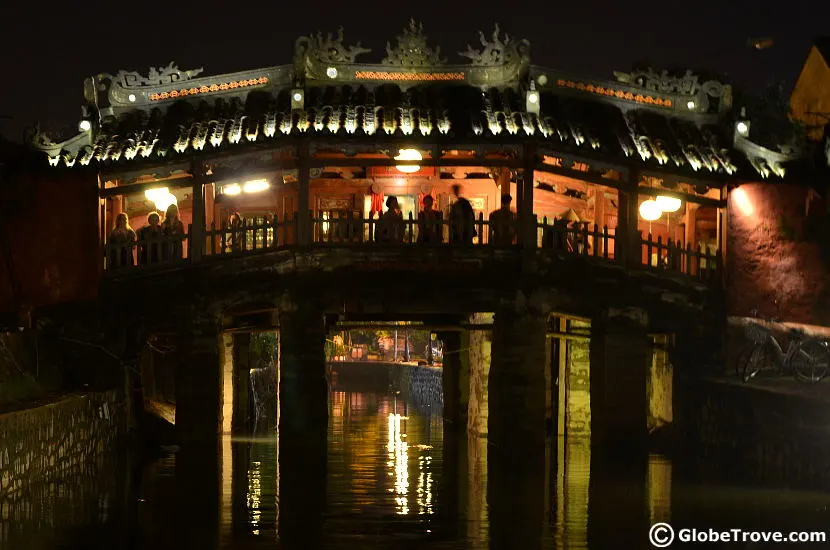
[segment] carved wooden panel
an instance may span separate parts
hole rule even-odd
[[[318,199],[317,210],[325,211],[334,210],[346,210],[354,208],[354,195],[329,195],[327,196],[319,196]]]

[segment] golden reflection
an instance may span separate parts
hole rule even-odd
[[[221,486],[220,523],[220,540],[225,539],[230,540],[232,536],[231,525],[232,527],[232,496],[233,458],[231,437],[228,435],[222,437],[221,447],[222,453],[221,469],[222,473]]]
[[[647,479],[647,486],[649,517],[650,524],[661,522],[670,522],[671,516],[672,463],[667,459],[658,455],[651,455],[649,459]]]
[[[431,515],[433,513],[432,504],[432,487],[433,481],[431,469],[431,464],[432,458],[429,454],[418,456],[419,466],[418,486],[416,491],[418,508],[418,514],[421,515],[427,514]],[[417,446],[420,447],[432,448],[428,446]]]
[[[558,463],[556,496],[557,502],[555,540],[558,548],[587,548],[588,537],[587,532],[589,498],[590,466],[591,451],[590,446],[590,438],[584,437],[558,437]]]
[[[409,513],[407,494],[408,490],[408,444],[404,439],[406,434],[402,432],[402,422],[408,418],[396,413],[388,413],[388,441],[387,446],[388,460],[387,465],[391,468],[389,475],[395,478],[394,488],[388,490],[395,493],[396,511],[398,515],[405,515]],[[405,423],[403,429],[405,430]]]
[[[647,390],[649,405],[648,427],[650,432],[656,430],[673,422],[673,367],[668,358],[668,336],[664,334],[651,335],[654,344],[652,355],[652,360],[647,379]]]
[[[261,499],[262,495],[261,490],[261,463],[257,461],[251,463],[248,472],[248,508],[250,512],[250,523],[253,529],[252,532],[255,536],[259,534],[259,529],[261,513]]]

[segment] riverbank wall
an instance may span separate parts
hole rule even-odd
[[[32,408],[0,414],[0,501],[13,499],[14,494],[35,483],[59,482],[64,479],[83,477],[94,475],[97,459],[113,449],[119,437],[126,432],[127,411],[125,402],[116,391],[69,396],[52,403]]]

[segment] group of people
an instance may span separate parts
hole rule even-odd
[[[137,232],[130,226],[128,214],[120,212],[116,217],[114,229],[109,233],[106,248],[107,252],[108,268],[115,269],[133,266],[135,262],[133,251],[137,246],[139,265],[147,265],[169,260],[180,259],[183,255],[183,241],[185,237],[185,228],[179,216],[179,211],[177,205],[173,204],[168,207],[163,221],[158,213],[154,211],[149,213],[147,217],[147,225],[141,228]]]
[[[461,185],[454,185],[452,189],[455,199],[449,211],[449,243],[454,244],[472,244],[474,239],[478,235],[474,210],[469,200],[461,196]],[[511,210],[512,196],[503,194],[500,208],[490,213],[488,221],[489,233],[488,243],[498,246],[506,246],[516,243],[516,214]],[[376,226],[374,238],[375,242],[394,243],[402,243],[405,237],[405,225],[401,209],[396,196],[389,196],[386,202],[387,210],[381,217]],[[438,244],[443,242],[443,213],[434,209],[434,199],[429,194],[423,198],[423,209],[418,215],[418,232],[416,243],[423,244]]]

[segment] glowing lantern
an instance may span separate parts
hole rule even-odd
[[[172,204],[177,204],[177,199],[166,187],[162,188],[149,189],[145,191],[145,197],[149,200],[153,201],[157,210],[163,212]]]
[[[422,156],[419,151],[412,149],[401,149],[395,159],[395,160],[408,161],[418,161],[422,160]],[[400,165],[395,168],[402,173],[412,173],[417,172],[421,167],[417,165]]]
[[[649,199],[640,204],[639,210],[640,216],[647,221],[653,221],[658,219],[662,216],[663,212],[657,201]]]
[[[656,197],[656,202],[660,208],[664,212],[675,212],[679,210],[682,204],[682,200],[674,197],[660,195]]]

